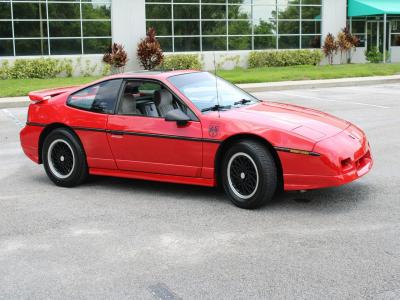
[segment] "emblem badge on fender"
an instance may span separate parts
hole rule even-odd
[[[219,131],[219,127],[216,125],[210,125],[209,128],[209,136],[211,137],[215,137],[217,136]]]

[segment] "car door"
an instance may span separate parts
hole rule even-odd
[[[117,102],[119,93],[123,79],[112,79],[100,82],[84,88],[73,93],[68,97],[67,104],[67,112],[64,116],[63,123],[71,127],[77,134],[84,147],[87,161],[89,168],[113,169],[117,169],[108,141],[106,130],[107,129],[108,115],[113,113]]]
[[[193,119],[181,127],[176,122],[166,121],[160,110],[166,112],[165,107],[157,106],[155,102],[155,94],[166,94],[170,92],[160,83],[153,81],[137,80],[135,81],[127,81],[121,96],[119,107],[115,115],[110,115],[108,121],[108,139],[118,168],[122,170],[193,177],[200,177],[202,165],[202,133],[201,124],[190,110]],[[180,107],[188,112],[188,109],[183,102],[172,95],[174,108]]]

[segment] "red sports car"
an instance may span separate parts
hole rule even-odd
[[[104,78],[88,85],[31,92],[27,124],[20,133],[22,147],[26,155],[36,163],[42,163],[49,178],[58,186],[71,187],[82,183],[89,174],[141,179],[208,186],[222,185],[234,204],[243,208],[255,208],[269,201],[277,190],[305,190],[336,186],[350,182],[366,174],[371,168],[373,163],[367,138],[362,130],[348,122],[319,111],[292,105],[261,101],[235,86],[207,72],[191,71],[125,73]]]

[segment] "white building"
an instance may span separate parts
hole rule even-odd
[[[328,33],[336,34],[348,24],[352,30],[361,40],[360,46],[353,57],[355,62],[364,62],[364,50],[376,46],[381,50],[390,52],[390,61],[400,61],[400,1],[394,0],[152,0],[35,0],[0,0],[0,59],[13,59],[25,56],[84,57],[85,60],[100,61],[103,53],[112,41],[124,44],[130,59],[129,68],[138,68],[135,53],[138,42],[145,36],[146,28],[151,26],[155,28],[160,42],[165,52],[190,52],[201,53],[206,68],[211,68],[214,54],[223,66],[245,65],[247,53],[252,50],[321,48],[321,42]],[[388,26],[384,27],[384,18]]]

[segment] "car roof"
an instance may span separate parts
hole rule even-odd
[[[148,71],[145,70],[141,71],[127,72],[113,75],[108,78],[150,78],[162,80],[172,76],[180,75],[184,74],[202,72],[198,70],[177,70],[155,71]]]

